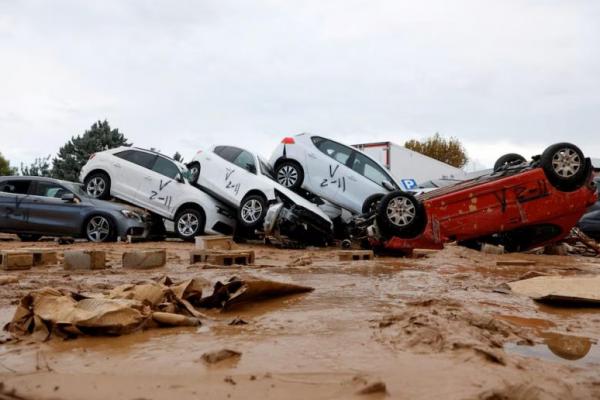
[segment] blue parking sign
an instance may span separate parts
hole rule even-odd
[[[402,178],[401,183],[404,188],[404,190],[410,190],[416,187],[417,185],[416,181],[413,179],[403,179]]]

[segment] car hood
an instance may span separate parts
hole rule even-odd
[[[144,214],[145,212],[144,210],[127,204],[119,203],[111,201],[96,199],[86,197],[82,198],[82,202],[87,203],[95,207],[100,208],[106,211],[110,210],[111,211],[115,211],[119,212],[125,209],[140,212],[138,213]]]
[[[276,183],[275,182],[274,189],[282,194],[288,198],[297,205],[298,205],[312,212],[325,220],[333,226],[330,218],[315,204],[307,200],[301,196],[289,189]]]

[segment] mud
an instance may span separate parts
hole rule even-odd
[[[246,271],[257,277],[315,288],[312,292],[237,306],[228,311],[209,310],[200,327],[161,328],[115,337],[85,337],[72,340],[54,339],[41,343],[26,340],[13,341],[4,333],[0,353],[1,396],[14,390],[17,396],[33,399],[138,399],[207,398],[258,399],[272,398],[301,399],[395,398],[402,399],[600,399],[600,359],[597,342],[600,335],[600,308],[560,308],[536,303],[529,298],[496,290],[504,283],[534,273],[553,275],[600,275],[600,259],[570,256],[485,254],[453,246],[415,259],[379,257],[373,261],[339,262],[334,249],[282,250],[256,245],[239,246],[256,251],[256,266],[237,268],[202,268],[201,264],[189,265],[188,252],[193,245],[179,242],[93,244],[76,242],[65,246],[43,241],[35,247],[66,249],[106,249],[109,270],[73,273],[56,266],[36,267],[29,271],[12,271],[0,287],[0,322],[5,323],[11,319],[19,299],[31,291],[46,286],[90,293],[108,293],[117,286],[168,276],[178,281],[200,276],[208,282],[225,281]],[[126,250],[167,248],[167,267],[151,270],[125,270],[120,267],[121,254]],[[207,364],[202,356],[221,349],[233,349],[243,355]],[[0,250],[33,246],[17,241],[0,241]],[[535,265],[500,265],[512,260],[531,261]]]

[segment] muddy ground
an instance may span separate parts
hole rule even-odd
[[[257,251],[255,267],[208,269],[188,263],[188,252],[194,245],[178,242],[95,245],[83,242],[67,246],[44,241],[34,246],[60,249],[107,249],[110,270],[68,273],[59,266],[42,267],[20,272],[1,272],[19,277],[17,282],[0,286],[0,318],[4,324],[11,319],[17,301],[29,291],[46,286],[89,292],[104,292],[117,285],[168,276],[178,279],[200,276],[212,282],[245,272],[260,277],[315,287],[312,293],[270,300],[225,312],[213,312],[201,327],[150,330],[119,337],[57,339],[40,344],[27,340],[5,342],[0,349],[0,379],[3,384],[1,398],[52,399],[183,399],[191,398],[274,399],[332,399],[367,398],[433,399],[600,399],[600,308],[561,308],[541,305],[521,296],[495,291],[502,283],[519,278],[531,271],[564,275],[600,274],[600,259],[566,256],[524,255],[490,255],[454,246],[415,259],[380,257],[373,261],[339,262],[333,249],[282,250],[256,245],[240,245]],[[167,267],[143,272],[120,269],[121,252],[131,248],[167,248]],[[240,351],[242,356],[211,365],[201,359],[205,352],[224,348]],[[498,260],[535,260],[534,266],[496,266]],[[10,240],[0,242],[0,249],[28,248],[32,245]],[[229,325],[236,318],[244,319],[246,325]],[[303,256],[303,262],[293,262]]]

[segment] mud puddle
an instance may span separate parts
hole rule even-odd
[[[588,366],[594,364],[600,364],[600,347],[597,340],[585,337],[576,336],[553,332],[543,332],[539,335],[544,342],[529,346],[512,343],[508,343],[503,347],[507,352],[535,358],[564,363],[571,365],[584,366]]]

